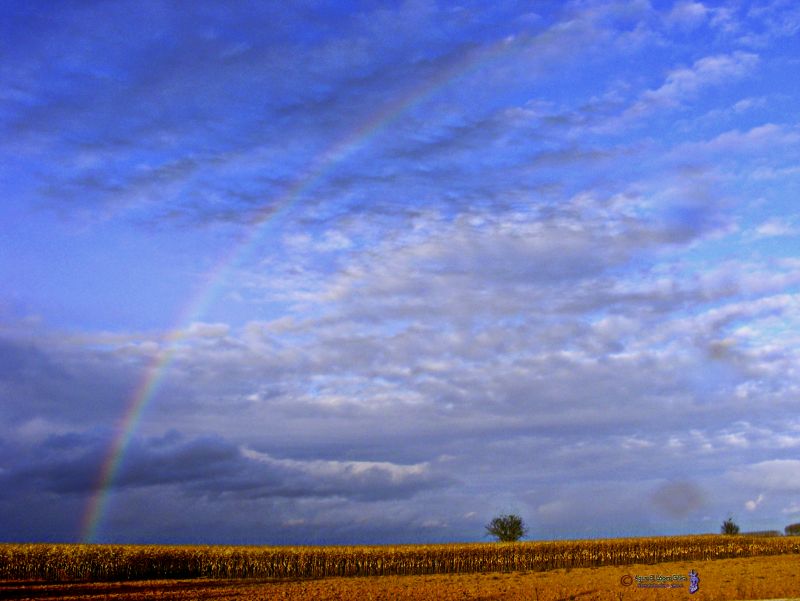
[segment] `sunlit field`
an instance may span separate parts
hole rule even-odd
[[[29,598],[60,596],[75,598],[101,597],[134,599],[157,593],[163,598],[280,599],[539,599],[650,599],[673,593],[688,594],[690,569],[699,575],[698,599],[777,598],[800,593],[800,539],[793,537],[740,537],[706,535],[697,536],[542,542],[358,547],[259,547],[5,544],[0,547],[0,577],[4,582],[0,597]]]

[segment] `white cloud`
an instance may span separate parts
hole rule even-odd
[[[749,511],[755,511],[761,504],[764,501],[765,497],[763,494],[759,494],[757,498],[753,500],[749,500],[745,502],[745,508]]]
[[[55,435],[62,435],[73,431],[69,424],[56,421],[43,417],[34,417],[18,425],[8,434],[18,441],[26,445],[34,443],[39,443]]]
[[[570,514],[570,510],[568,504],[563,501],[555,500],[541,505],[536,508],[537,515],[544,521],[557,521],[563,519]]]
[[[733,53],[709,56],[696,60],[692,66],[675,69],[668,73],[664,82],[660,87],[645,91],[639,98],[620,118],[624,121],[643,117],[657,110],[679,107],[683,102],[692,98],[703,88],[727,82],[734,78],[741,78],[754,70],[759,60],[756,54],[737,51]]]
[[[758,487],[768,491],[791,492],[800,492],[800,460],[788,459],[775,459],[748,465],[744,467],[731,470],[729,475],[735,482],[749,486]]]
[[[650,448],[654,446],[654,444],[652,441],[632,436],[630,437],[626,437],[622,444],[623,448],[628,450]]]
[[[750,97],[739,100],[731,107],[734,113],[743,113],[751,110],[755,108],[764,108],[767,104],[767,98],[762,96],[763,97]]]
[[[695,28],[704,22],[709,14],[709,10],[704,4],[690,0],[684,0],[676,3],[668,14],[666,20],[668,24],[685,28]]]
[[[738,31],[741,26],[736,14],[736,8],[728,6],[720,6],[712,9],[711,25],[716,28],[726,33],[732,33]]]
[[[751,445],[743,433],[736,432],[738,433],[731,433],[720,436],[720,440],[722,443],[732,447],[743,448],[747,448]]]
[[[755,231],[756,236],[760,238],[791,236],[800,234],[800,228],[785,220],[776,218],[772,218],[760,224]]]
[[[800,435],[782,434],[776,434],[774,438],[777,447],[781,449],[790,448],[800,447]]]
[[[728,153],[739,154],[756,152],[783,146],[793,145],[800,141],[800,135],[795,128],[771,123],[756,126],[747,131],[733,130],[725,132],[706,142],[690,143],[678,150],[694,149],[714,153]]]
[[[177,335],[182,338],[209,338],[214,339],[224,337],[228,335],[230,331],[230,325],[222,323],[211,323],[193,322]]]
[[[267,454],[246,448],[241,448],[242,455],[250,459],[273,466],[289,468],[303,472],[313,477],[326,478],[334,477],[349,478],[357,478],[372,474],[379,474],[385,476],[392,482],[398,483],[410,479],[431,474],[429,463],[422,463],[411,465],[399,465],[388,462],[354,461],[327,461],[319,460],[303,461],[273,458]]]
[[[799,174],[800,174],[800,167],[794,166],[785,167],[771,166],[756,166],[750,174],[750,176],[753,180],[760,181],[785,181],[786,179],[793,178]]]
[[[795,502],[786,507],[781,510],[782,513],[786,515],[800,515],[800,503]]]

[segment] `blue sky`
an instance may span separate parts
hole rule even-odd
[[[127,445],[93,539],[102,542],[315,544],[483,541],[485,524],[499,512],[523,515],[533,539],[716,532],[729,514],[746,530],[779,529],[800,519],[800,260],[799,9],[794,2],[413,2],[262,3],[77,2],[9,4],[0,9],[0,282],[0,537],[10,541],[75,541],[126,412],[143,382],[159,378]]]

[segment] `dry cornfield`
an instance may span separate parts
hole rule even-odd
[[[208,579],[86,583],[0,582],[0,597],[28,601],[57,598],[84,601],[114,600],[119,601],[143,601],[155,598],[165,601],[367,601],[648,601],[689,598],[699,601],[719,601],[797,598],[800,593],[799,557],[795,554],[785,555],[699,561],[670,562],[654,565],[607,566],[596,568],[559,569],[541,572],[478,573],[468,574],[362,577],[358,578],[336,577],[320,579],[271,580],[267,579],[219,580]],[[699,591],[689,596],[688,582],[678,582],[678,589],[638,588],[635,577],[653,575],[687,575],[691,569],[700,574]]]
[[[539,542],[337,547],[263,547],[47,544],[0,544],[0,580],[65,582],[76,581],[118,581],[198,578],[217,579],[267,578],[292,580],[344,576],[388,576],[541,571],[691,560],[706,560],[800,553],[800,539],[796,537],[745,537],[714,535]]]

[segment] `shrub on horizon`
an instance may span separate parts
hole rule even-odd
[[[521,517],[513,514],[496,516],[486,527],[488,534],[495,537],[501,542],[515,542],[526,535],[527,530]]]
[[[727,535],[735,535],[739,534],[740,529],[738,525],[733,521],[732,517],[730,517],[724,521],[721,527],[721,533]]]

